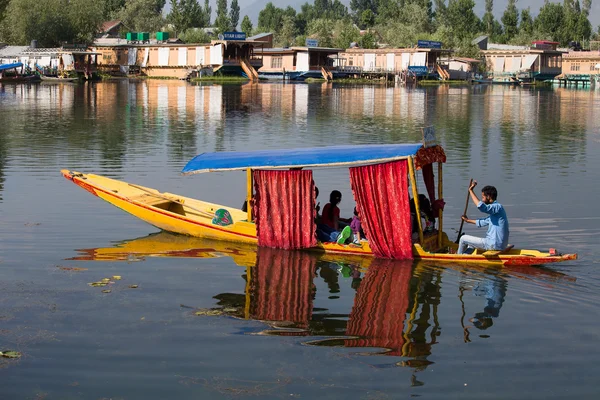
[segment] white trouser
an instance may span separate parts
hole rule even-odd
[[[485,239],[469,235],[463,235],[460,239],[457,254],[464,254],[468,247],[482,249],[486,249]]]

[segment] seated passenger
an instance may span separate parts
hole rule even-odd
[[[330,202],[324,206],[320,221],[317,225],[317,237],[322,242],[336,242],[339,244],[345,244],[352,234],[351,228],[345,224],[340,223],[340,221],[349,222],[351,221],[348,219],[339,218],[340,211],[337,206],[341,201],[342,196],[340,191],[335,190],[330,193]]]
[[[337,205],[341,202],[342,196],[341,192],[335,190],[330,193],[330,202],[324,206],[320,225],[324,225],[337,231],[339,231],[341,227],[346,226],[350,221],[350,219],[340,218],[340,210]],[[345,223],[341,224],[340,225],[340,221]]]

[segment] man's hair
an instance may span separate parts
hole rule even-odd
[[[496,200],[497,198],[497,189],[493,186],[486,186],[482,188],[482,193],[489,197],[493,200]]]

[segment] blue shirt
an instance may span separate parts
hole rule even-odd
[[[505,249],[508,243],[509,233],[509,225],[505,211],[502,205],[496,201],[491,204],[485,204],[484,202],[480,201],[477,208],[482,212],[490,215],[486,218],[481,218],[476,220],[477,227],[488,226],[488,229],[485,240],[486,250],[501,250]]]

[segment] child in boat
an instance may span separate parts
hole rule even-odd
[[[351,229],[353,234],[353,243],[356,244],[360,244],[361,240],[366,240],[366,239],[362,230],[359,214],[356,207],[354,209],[354,215],[351,221],[350,226]]]

